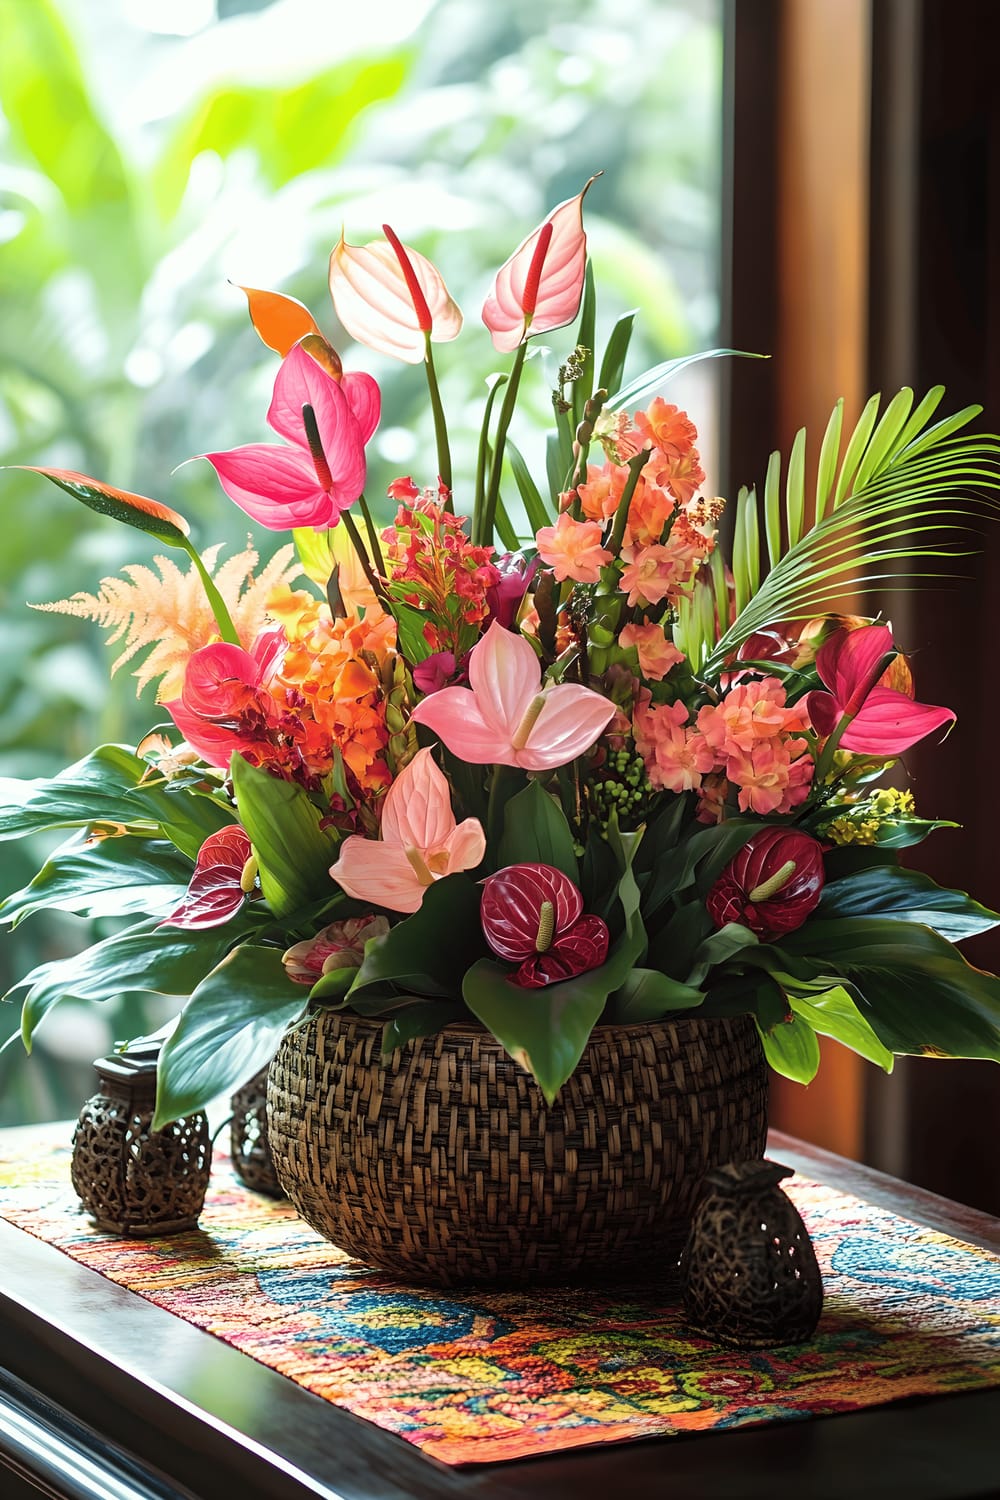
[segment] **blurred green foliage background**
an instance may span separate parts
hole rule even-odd
[[[603,169],[587,200],[587,225],[599,290],[599,330],[630,306],[643,309],[631,370],[717,341],[721,146],[721,0],[503,0],[381,0],[377,6],[320,5],[303,0],[0,0],[0,464],[60,464],[161,499],[191,518],[199,546],[255,538],[267,555],[279,539],[257,530],[223,497],[207,464],[176,466],[193,454],[259,440],[277,360],[251,332],[242,295],[229,281],[284,290],[305,300],[353,366],[370,369],[383,384],[383,424],[371,451],[371,497],[399,472],[434,480],[432,431],[421,370],[377,359],[339,337],[326,289],[326,259],[343,226],[351,243],[366,243],[385,221],[437,263],[467,315],[462,339],[438,350],[438,368],[456,450],[458,510],[490,372],[503,366],[478,318],[496,268],[549,209]],[[97,629],[73,618],[31,612],[24,603],[60,599],[155,551],[139,534],[100,520],[35,476],[10,470],[0,475],[0,776],[49,775],[105,739],[132,742],[161,717],[148,692],[138,703],[127,670],[109,684],[110,655]],[[159,1019],[153,1006],[145,1016],[56,1010],[27,1065],[18,1045],[0,1055],[0,1123],[74,1113],[91,1085],[85,1060]],[[37,963],[85,945],[96,925],[45,914],[0,937],[2,991]],[[539,452],[555,368],[568,349],[559,337],[526,388],[514,435],[529,456]],[[29,843],[0,845],[0,890],[26,884],[46,850]],[[706,409],[692,411],[712,446],[711,388],[698,385]],[[17,1028],[16,998],[3,1009],[0,1042]]]

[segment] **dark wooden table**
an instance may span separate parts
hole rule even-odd
[[[38,1500],[39,1494],[72,1500],[203,1500],[510,1500],[515,1497],[543,1500],[644,1500],[644,1496],[675,1500],[772,1500],[785,1494],[803,1500],[898,1496],[903,1500],[953,1500],[1000,1495],[1000,1390],[898,1402],[852,1414],[772,1424],[760,1428],[608,1445],[526,1460],[453,1468],[421,1455],[416,1448],[301,1389],[289,1380],[0,1220],[0,1500]],[[938,1229],[1000,1252],[1000,1222],[774,1133],[769,1154],[807,1174]]]

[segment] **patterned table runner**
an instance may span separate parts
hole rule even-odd
[[[198,1231],[145,1241],[115,1239],[92,1229],[69,1185],[67,1127],[44,1126],[0,1133],[0,1215],[116,1282],[225,1341],[311,1390],[448,1463],[480,1462],[535,1455],[579,1445],[755,1424],[846,1411],[899,1399],[1000,1385],[1000,1258],[818,1183],[794,1177],[787,1185],[813,1237],[825,1281],[826,1305],[817,1336],[806,1345],[743,1353],[721,1349],[687,1332],[679,1309],[638,1288],[607,1294],[561,1288],[525,1292],[443,1292],[406,1286],[353,1260],[310,1231],[287,1206],[243,1189],[219,1153]]]

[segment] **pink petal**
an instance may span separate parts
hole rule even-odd
[[[520,633],[509,631],[494,620],[485,634],[473,649],[469,661],[469,681],[483,720],[494,729],[497,740],[509,743],[520,725],[528,708],[541,689],[541,665],[535,650]]]
[[[806,694],[805,705],[807,713],[813,728],[821,738],[826,738],[832,733],[842,715],[839,706],[831,693],[816,690]]]
[[[904,694],[890,688],[876,687],[869,694],[863,706],[846,731],[840,743],[841,748],[857,753],[887,757],[899,755],[932,731],[955,721],[956,714],[948,708],[916,703]]]
[[[514,752],[514,763],[527,770],[551,770],[566,764],[592,747],[615,714],[615,705],[601,695],[579,684],[561,684],[547,691],[545,703],[523,749]]]
[[[417,849],[423,852],[443,845],[456,828],[447,780],[435,762],[431,749],[420,749],[393,782],[386,796],[382,814],[381,829],[383,841]]]
[[[360,901],[397,912],[412,913],[419,909],[426,887],[420,883],[401,845],[352,835],[344,841],[337,863],[330,870],[332,877],[348,895]]]
[[[307,455],[311,469],[321,489],[327,490],[338,506],[333,519],[363,491],[366,475],[365,442],[377,424],[380,408],[379,388],[370,376],[359,374],[351,378],[347,394],[342,383],[326,372],[301,345],[296,345],[283,361],[277,375],[267,419],[273,429]],[[310,452],[301,409],[307,404],[312,408],[330,477],[329,486],[319,474]],[[362,419],[355,416],[355,405]]]
[[[247,897],[240,885],[241,868],[219,865],[210,868],[196,869],[184,898],[176,910],[159,925],[198,930],[222,925],[242,907]]]
[[[224,642],[215,642],[193,652],[186,665],[182,697],[185,708],[192,713],[211,719],[229,717],[234,701],[242,702],[261,685],[261,667],[253,655],[240,646]]]
[[[229,767],[233,754],[241,751],[244,745],[244,739],[230,728],[210,723],[186,709],[180,699],[163,704],[185,741],[201,756],[207,764],[225,769]]]
[[[524,240],[498,273],[492,293],[484,305],[482,316],[497,349],[506,352],[516,349],[526,335],[551,331],[571,321],[579,308],[586,266],[586,240],[582,220],[582,202],[593,177],[577,196],[560,204],[537,229]],[[548,224],[552,224],[551,237],[545,249],[536,286],[532,286],[532,275],[540,269],[534,253]]]
[[[477,818],[468,818],[458,825],[444,843],[448,856],[447,873],[475,869],[481,862],[484,857],[486,849],[485,833]]]
[[[831,690],[843,712],[856,713],[887,666],[886,657],[896,652],[890,629],[883,625],[871,625],[852,630],[838,630],[825,642],[816,658],[817,672],[821,679]]]
[[[339,514],[339,509],[321,486],[309,454],[297,448],[257,443],[232,450],[202,455],[214,466],[225,492],[237,505],[255,520],[269,529],[282,530],[308,526],[325,527]]]
[[[441,738],[450,751],[466,762],[473,764],[514,764],[510,738],[499,735],[495,727],[487,723],[472,691],[459,687],[447,687],[422,700],[411,713],[411,720],[425,725]]]
[[[331,295],[339,321],[353,338],[371,348],[413,364],[424,361],[426,344],[400,262],[388,240],[376,240],[366,247],[349,246],[343,237],[331,254],[329,278]],[[403,247],[425,298],[432,320],[431,339],[444,342],[456,337],[462,327],[462,315],[433,264],[410,247]]]
[[[357,423],[362,442],[367,443],[378,425],[381,412],[381,395],[379,386],[373,377],[363,372],[345,372],[340,381],[340,388]]]

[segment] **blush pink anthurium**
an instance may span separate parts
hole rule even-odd
[[[443,342],[457,338],[463,323],[462,314],[433,263],[401,242],[388,225],[383,226],[386,238],[362,247],[348,245],[343,235],[331,254],[329,270],[330,292],[338,318],[351,337],[370,348],[416,365],[426,358],[428,340]]]
[[[344,373],[339,379],[330,374],[298,342],[284,358],[277,375],[266,421],[290,445],[258,444],[203,455],[212,464],[227,495],[252,518],[273,531],[312,526],[320,530],[337,524],[340,514],[362,494],[366,475],[365,445],[378,425],[381,398],[376,380],[364,373]]]
[[[574,319],[580,304],[586,268],[586,241],[582,218],[582,201],[594,178],[590,179],[578,195],[558,205],[540,226],[527,237],[499,271],[491,294],[484,304],[482,317],[498,351],[513,352],[527,336],[558,329]]]
[[[483,860],[486,844],[484,831],[478,820],[471,817],[456,826],[447,780],[436,764],[430,748],[420,750],[390,785],[383,808],[379,840],[353,835],[344,840],[337,863],[330,870],[332,877],[350,897],[393,911],[411,913],[419,909],[426,889],[436,880],[456,872],[475,868]]]
[[[515,765],[529,771],[551,770],[563,766],[590,749],[614,716],[616,706],[601,695],[579,684],[543,685],[539,659],[529,642],[520,634],[505,629],[495,620],[469,655],[469,688],[448,686],[423,699],[412,712],[412,719],[429,727],[456,756],[470,763]]]
[[[599,967],[606,960],[609,944],[609,931],[603,920],[594,914],[583,914],[583,897],[572,881],[560,869],[544,864],[520,864],[506,867],[485,879],[481,904],[481,922],[488,945],[500,957],[520,964],[510,981],[522,988],[539,988]]]
[[[845,715],[851,719],[838,743],[842,750],[888,759],[900,754],[935,729],[954,722],[956,715],[948,708],[917,703],[906,694],[879,682],[897,652],[888,626],[874,624],[851,630],[837,630],[822,646],[816,658],[816,670],[827,691],[810,691],[805,701],[811,723],[821,737],[830,736]]]
[[[254,885],[256,870],[249,837],[239,825],[222,829],[206,838],[198,853],[195,870],[181,905],[159,925],[191,929],[211,928],[225,923],[242,907]]]
[[[798,830],[770,826],[753,835],[743,846],[708,893],[705,906],[717,928],[734,923],[750,928],[763,942],[771,941],[799,928],[819,903],[824,884],[824,870],[821,846],[814,838]]]

